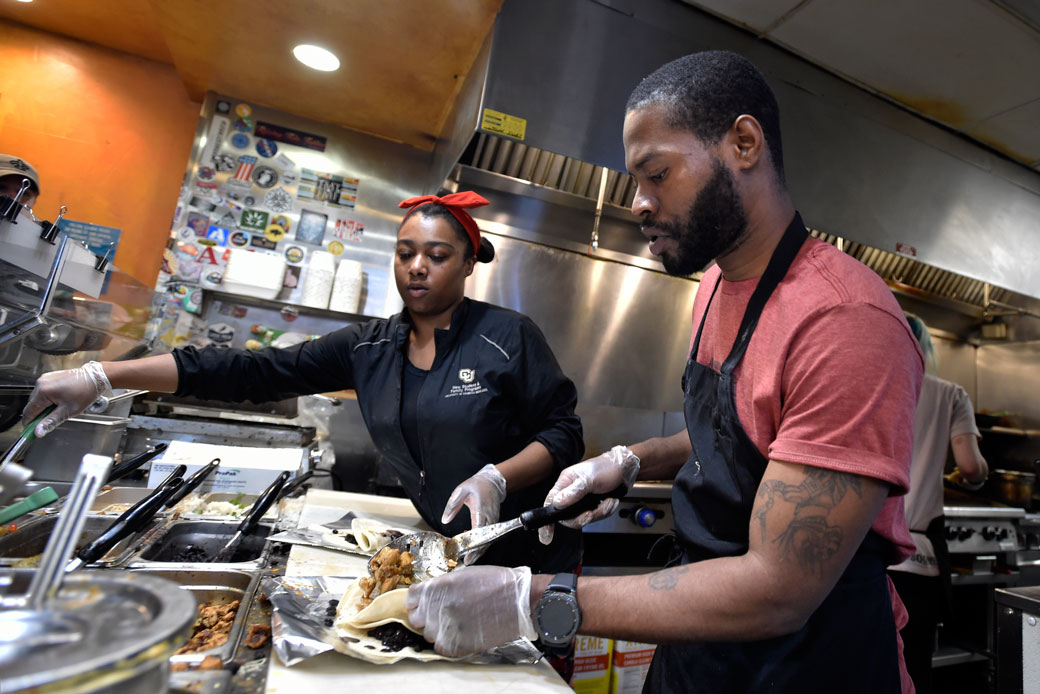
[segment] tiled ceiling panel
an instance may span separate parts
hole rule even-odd
[[[1034,25],[1024,22],[997,3],[987,0],[807,0],[797,3],[768,0],[742,0],[733,4],[716,0],[684,0],[689,3],[760,33],[813,63],[893,99],[912,110],[977,139],[1023,163],[1033,165],[1037,162],[1037,105],[1040,94],[1040,35]]]

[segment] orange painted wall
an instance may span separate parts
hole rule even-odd
[[[0,20],[0,152],[19,155],[34,165],[40,174],[42,194],[35,206],[36,215],[53,221],[60,205],[68,206],[68,218],[122,229],[115,265],[149,286],[154,285],[195,133],[201,105],[191,100],[172,66]]]

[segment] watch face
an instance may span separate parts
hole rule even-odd
[[[580,621],[580,613],[576,598],[568,594],[553,592],[549,592],[542,597],[538,604],[537,624],[541,639],[550,645],[567,644],[572,640],[577,631]]]

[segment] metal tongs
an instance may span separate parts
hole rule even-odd
[[[266,512],[277,499],[290,474],[288,471],[281,473],[276,479],[257,499],[244,519],[239,525],[235,533],[232,537],[217,554],[212,561],[218,563],[230,560],[243,538],[253,532]]]
[[[94,500],[111,466],[112,458],[89,454],[84,456],[74,481],[72,489],[64,505],[48,541],[38,567],[35,572],[26,595],[3,600],[4,606],[16,606],[38,611],[56,594],[60,587],[65,569],[85,524],[87,511]]]
[[[125,538],[143,529],[162,508],[167,501],[182,486],[186,465],[180,465],[150,494],[123,513],[97,538],[77,552],[75,558],[66,565],[66,572],[74,571],[101,558]]]
[[[419,582],[441,575],[455,568],[465,555],[477,549],[491,544],[506,535],[518,529],[535,530],[559,521],[572,519],[587,511],[593,510],[604,500],[610,498],[622,498],[629,490],[624,483],[607,493],[587,495],[573,505],[563,508],[545,506],[523,512],[515,519],[469,530],[449,538],[432,531],[423,531],[394,538],[387,546],[391,548],[409,552],[413,557],[413,581]],[[375,572],[374,557],[369,563],[370,571]]]

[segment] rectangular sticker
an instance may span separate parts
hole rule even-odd
[[[359,179],[303,168],[301,172],[297,192],[297,199],[311,200],[341,207],[354,208],[356,204]]]
[[[254,136],[303,147],[321,152],[325,151],[326,143],[325,137],[285,127],[258,121],[254,129]]]
[[[486,131],[507,136],[521,141],[525,139],[526,125],[526,119],[520,118],[487,108],[485,108],[482,115],[481,128]]]

